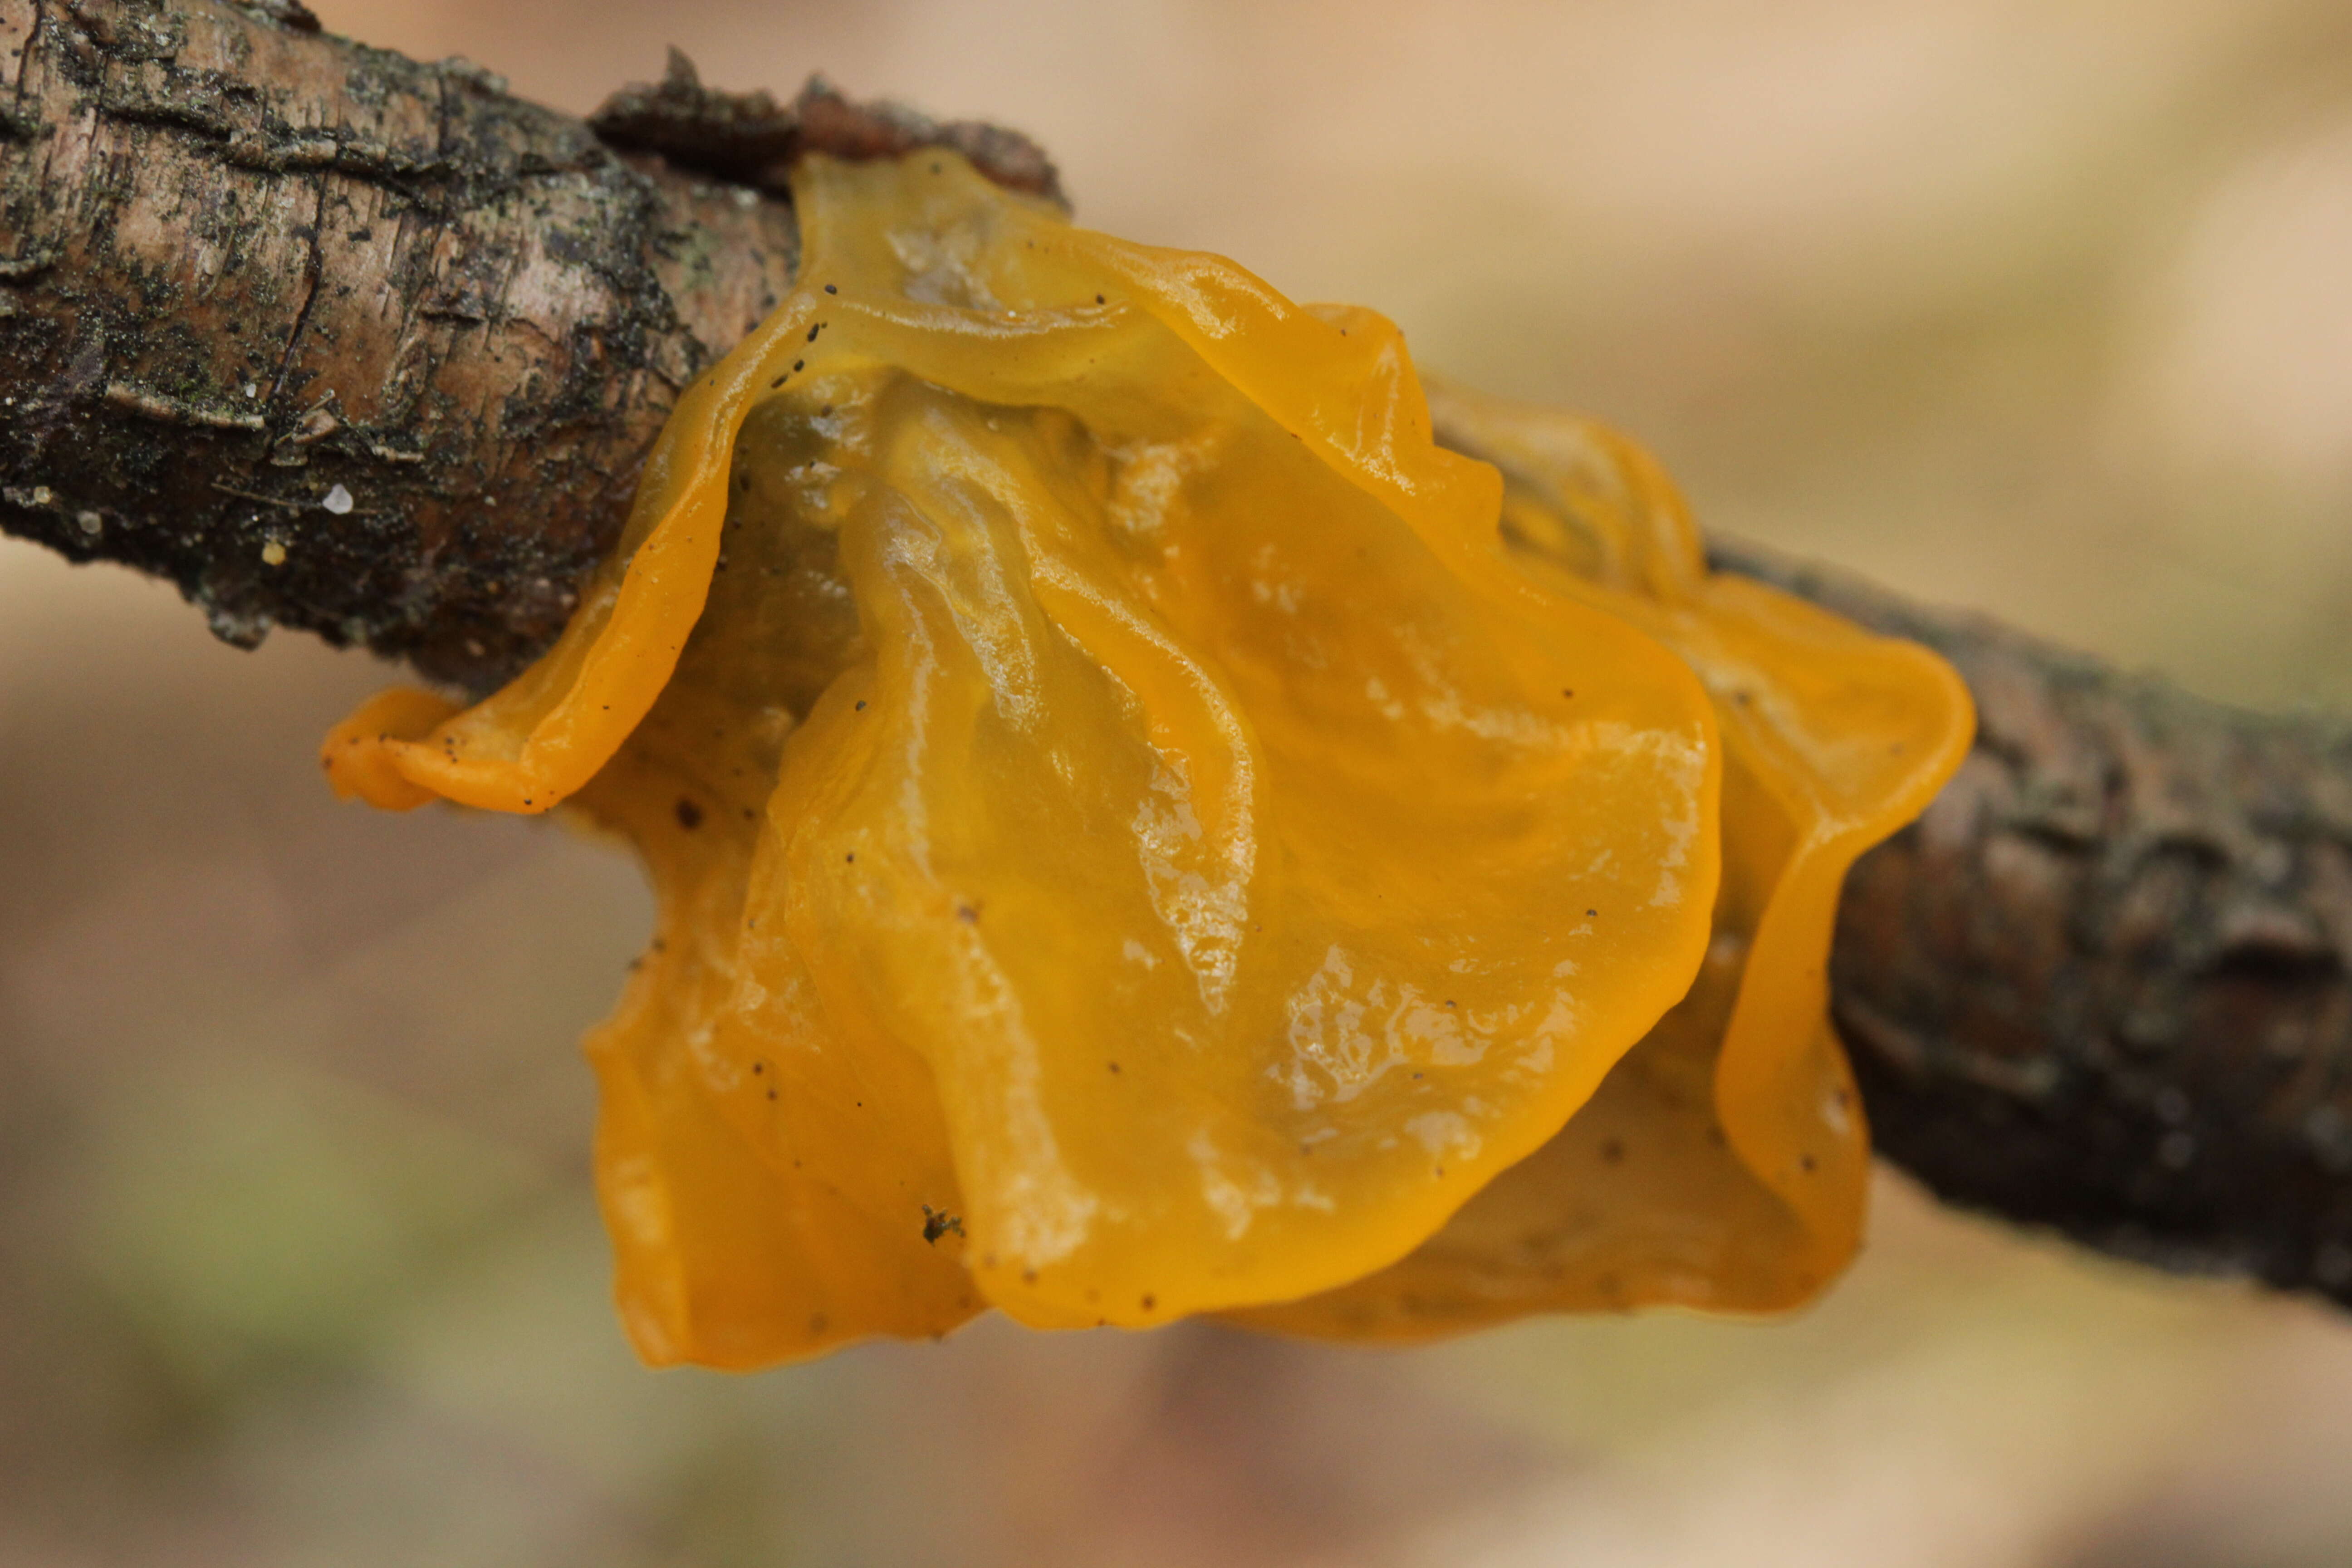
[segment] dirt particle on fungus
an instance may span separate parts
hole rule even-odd
[[[1098,306],[1107,303],[1106,296],[1102,293],[1098,292],[1095,297],[1095,301]]]
[[[1153,1310],[1156,1307],[1156,1295],[1146,1293],[1140,1296],[1139,1302],[1141,1309],[1146,1311]]]
[[[958,919],[968,924],[976,924],[980,918],[980,912],[976,907],[967,904],[960,904],[957,909]]]
[[[698,829],[704,819],[704,814],[701,807],[689,798],[680,797],[675,806],[676,818],[682,828],[690,831]]]
[[[1612,1136],[1604,1140],[1601,1148],[1601,1156],[1604,1163],[1612,1165],[1622,1163],[1625,1155],[1625,1149],[1622,1140]]]
[[[855,863],[856,858],[855,852],[847,852],[845,856],[845,863]]]
[[[854,704],[854,710],[858,711],[864,710],[867,705],[866,700],[860,700]]]
[[[1589,908],[1586,911],[1588,918],[1597,918],[1598,913],[1597,909]]]
[[[793,366],[793,372],[797,373],[804,369],[804,360],[794,360]]]
[[[812,1314],[808,1322],[811,1334],[821,1334],[826,1331],[829,1325],[828,1318],[823,1313]]]
[[[823,323],[815,323],[811,326],[806,335],[806,342],[814,342],[823,326]]]
[[[1114,1075],[1119,1074],[1122,1070],[1119,1063],[1114,1060],[1108,1063],[1108,1070]]]
[[[927,1243],[935,1245],[941,1236],[952,1233],[960,1237],[966,1235],[961,1216],[932,1209],[929,1205],[922,1205],[924,1221],[922,1228],[923,1238]]]
[[[828,294],[837,294],[838,291],[835,284],[828,283],[824,286],[824,291]]]
[[[751,1067],[754,1074],[762,1074],[765,1070],[765,1062],[754,1062]]]
[[[1801,1168],[1807,1173],[1812,1173],[1818,1169],[1818,1163],[1816,1159],[1811,1153],[1806,1153],[1801,1156]]]
[[[1573,699],[1575,694],[1572,689],[1563,688],[1560,693],[1564,699]]]
[[[1022,1279],[1024,1284],[1034,1284],[1037,1281],[1038,1276],[1037,1270],[1033,1268],[1027,1268],[1023,1270]]]

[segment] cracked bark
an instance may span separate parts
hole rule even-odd
[[[224,638],[249,647],[279,624],[368,647],[470,690],[494,687],[552,638],[571,608],[572,585],[612,541],[642,453],[682,386],[771,310],[791,277],[797,238],[782,171],[801,144],[870,153],[933,141],[961,147],[1009,183],[1053,193],[1052,168],[1019,137],[850,104],[817,87],[789,106],[703,92],[682,64],[662,86],[622,95],[598,130],[505,95],[501,80],[462,60],[428,65],[323,35],[299,5],[0,0],[0,527],[79,560],[115,560],[174,581]]]
[[[788,105],[704,90],[680,60],[658,86],[627,89],[586,124],[509,98],[496,77],[459,60],[427,66],[322,34],[296,0],[0,0],[0,527],[80,561],[112,560],[174,581],[225,638],[248,644],[282,624],[405,660],[434,679],[479,691],[520,668],[561,627],[579,578],[613,539],[643,451],[681,386],[766,312],[790,279],[797,241],[782,174],[803,146],[868,155],[929,142],[957,145],[1004,183],[1058,195],[1037,149],[1003,132],[851,104],[816,86]],[[1969,763],[1919,824],[1861,862],[1849,882],[1833,961],[1835,1004],[1884,1154],[1948,1198],[2162,1266],[2234,1272],[2352,1301],[2352,742],[2338,731],[2219,710],[1969,617],[1934,611],[1741,545],[1717,544],[1719,561],[1945,652],[1971,683],[1984,722]]]
[[[1832,960],[1833,1011],[1857,1071],[1880,1151],[1948,1198],[2173,1269],[2241,1274],[2352,1303],[2352,732],[2336,724],[2263,717],[2200,701],[2152,679],[2128,676],[1975,617],[1918,607],[1856,581],[1719,542],[1717,563],[1775,582],[1877,629],[1927,643],[1955,663],[1977,698],[1980,733],[1962,769],[1918,823],[1860,861],[1847,881]]]

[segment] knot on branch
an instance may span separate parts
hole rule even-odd
[[[321,30],[320,19],[299,0],[236,0],[242,10],[289,31],[314,35]]]
[[[614,93],[588,119],[591,129],[609,148],[657,154],[674,166],[775,195],[785,195],[790,168],[802,153],[814,151],[853,160],[888,158],[929,145],[953,149],[1001,186],[1041,195],[1068,209],[1055,166],[1037,144],[1020,133],[973,121],[936,121],[910,109],[887,100],[862,104],[847,99],[819,75],[813,75],[793,100],[781,105],[765,90],[737,94],[706,87],[690,58],[673,47],[662,82],[630,85]]]

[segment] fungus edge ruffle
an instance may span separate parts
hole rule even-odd
[[[1370,311],[1296,306],[1231,262],[1093,235],[936,151],[895,163],[805,159],[795,175],[804,283],[679,400],[649,458],[622,542],[553,650],[508,687],[464,711],[421,693],[387,693],[335,731],[323,756],[337,790],[401,810],[432,798],[529,814],[563,804],[635,843],[656,882],[658,930],[615,1015],[587,1043],[604,1092],[596,1162],[626,1323],[648,1360],[747,1366],[814,1352],[863,1334],[938,1334],[990,1304],[1040,1327],[1148,1322],[1321,1300],[1416,1257],[1483,1188],[1549,1147],[1723,950],[1725,816],[1747,820],[1738,724],[1675,617],[1622,584],[1582,577],[1496,521],[1541,510],[1546,478],[1443,447],[1400,334]],[[1775,1199],[1808,1214],[1779,1103],[1843,1081],[1818,1008],[1813,1037],[1730,1029],[1711,1092],[1764,1109],[1722,1119],[1734,1156]],[[1733,1011],[1749,1010],[1768,933],[1822,923],[1755,922]],[[1860,1158],[1853,1136],[1803,1155]],[[1789,1277],[1834,1268],[1819,1247]]]

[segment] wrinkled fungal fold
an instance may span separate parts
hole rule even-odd
[[[1139,1326],[1209,1311],[1292,1333],[1410,1339],[1544,1311],[1663,1303],[1762,1311],[1805,1300],[1851,1257],[1862,1220],[1867,1132],[1826,1013],[1826,954],[1838,887],[1853,858],[1922,809],[1966,746],[1967,696],[1940,661],[1750,582],[1710,574],[1672,487],[1638,448],[1580,419],[1422,384],[1392,325],[1365,310],[1297,306],[1230,261],[1111,239],[933,151],[892,163],[806,158],[794,175],[803,280],[770,320],[682,395],[649,458],[624,538],[548,656],[471,709],[409,689],[375,698],[327,740],[334,786],[394,810],[441,799],[495,811],[577,813],[635,845],[657,891],[657,931],[614,1016],[586,1044],[604,1094],[595,1159],[625,1324],[647,1360],[751,1367],[870,1335],[936,1335],[992,1306],[1036,1327]]]

